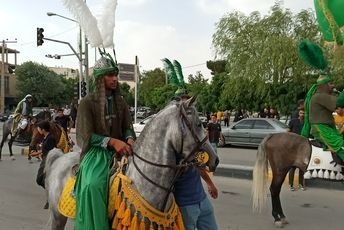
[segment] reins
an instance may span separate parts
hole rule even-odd
[[[192,128],[191,124],[186,115],[185,112],[181,111],[181,118],[182,120],[190,131],[192,136],[196,143],[197,144],[187,156],[180,161],[178,165],[169,165],[156,163],[148,160],[138,155],[137,153],[133,152],[132,159],[133,159],[133,163],[136,169],[142,177],[152,184],[163,190],[167,192],[167,194],[163,204],[164,209],[165,208],[168,200],[169,194],[173,191],[174,187],[174,185],[177,179],[184,171],[188,167],[196,165],[196,163],[191,161],[190,158],[196,154],[202,147],[207,140],[207,136],[205,137],[200,141],[198,137]],[[135,157],[136,157],[146,163],[153,166],[164,168],[176,169],[173,179],[170,186],[168,187],[163,186],[157,183],[152,180],[141,171],[143,170],[140,169],[135,161]],[[183,145],[183,140],[182,142],[182,147]]]

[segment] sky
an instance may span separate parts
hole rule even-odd
[[[210,72],[206,67],[206,61],[215,59],[215,54],[212,45],[212,37],[216,30],[216,23],[227,13],[238,11],[248,14],[253,11],[257,10],[264,14],[268,13],[275,0],[118,0],[116,12],[116,25],[114,31],[114,41],[118,63],[135,63],[135,56],[138,56],[141,72],[163,67],[161,60],[166,57],[172,60],[178,60],[182,66],[185,79],[190,74],[195,74],[198,70],[207,78],[211,77]],[[55,55],[71,54],[72,50],[67,45],[46,40],[42,46],[36,47],[36,27],[44,28],[44,37],[69,42],[77,50],[77,43],[79,28],[77,23],[55,16],[47,17],[47,12],[52,12],[66,17],[73,18],[72,14],[64,7],[62,0],[0,0],[0,39],[11,41],[17,39],[17,43],[8,43],[8,47],[19,51],[18,64],[28,61],[32,61],[52,67],[78,68],[79,64],[77,56],[66,56],[59,59],[52,59],[44,56],[48,54]],[[290,9],[296,13],[303,9],[313,9],[313,0],[285,0],[283,6]],[[94,16],[100,15],[104,0],[87,0],[87,4]],[[93,66],[95,59],[95,49],[89,47],[89,65]]]

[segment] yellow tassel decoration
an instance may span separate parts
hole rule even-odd
[[[152,222],[151,222],[149,230],[154,230],[154,227]]]
[[[117,227],[119,223],[119,219],[117,215],[115,215],[115,217],[112,223],[112,229],[117,229]]]
[[[179,212],[177,216],[177,220],[176,223],[179,229],[180,230],[184,230],[185,229],[181,213]]]
[[[120,222],[117,227],[117,230],[123,230],[123,226]]]
[[[175,224],[174,222],[173,226],[173,230],[180,230],[176,222]]]
[[[122,199],[121,193],[118,193],[115,199],[115,210],[117,210],[121,207],[120,206]]]
[[[126,210],[124,214],[124,216],[121,223],[124,225],[122,226],[130,226],[131,222],[131,214],[130,205]]]
[[[124,218],[124,217],[126,206],[124,198],[121,203],[120,207],[117,213],[116,214],[120,220],[121,219]]]
[[[141,222],[139,226],[139,229],[142,230],[146,230],[146,228],[144,218],[143,219],[142,217]]]
[[[138,213],[136,213],[133,218],[131,222],[131,230],[140,230],[139,221],[137,214]]]

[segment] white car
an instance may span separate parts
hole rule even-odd
[[[133,124],[134,131],[136,135],[136,137],[138,137],[144,128],[145,126],[155,115],[152,115],[148,117],[137,123]]]

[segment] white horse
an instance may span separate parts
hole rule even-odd
[[[126,175],[132,180],[133,184],[147,202],[155,208],[161,211],[168,209],[172,202],[171,187],[175,181],[175,175],[179,172],[176,160],[176,156],[183,158],[182,162],[186,165],[190,163],[193,159],[195,154],[200,151],[206,151],[209,155],[209,160],[207,165],[211,171],[215,171],[216,167],[219,162],[218,156],[214,151],[207,138],[202,123],[199,119],[197,111],[195,107],[195,98],[193,97],[186,101],[174,100],[156,115],[146,126],[136,141],[133,150],[134,154],[130,157]],[[71,173],[71,167],[79,162],[80,154],[75,152],[67,154],[63,154],[59,150],[53,149],[48,155],[46,163],[46,186],[50,207],[52,223],[51,229],[56,230],[63,230],[68,219],[60,214],[57,208],[61,193],[65,184]]]

